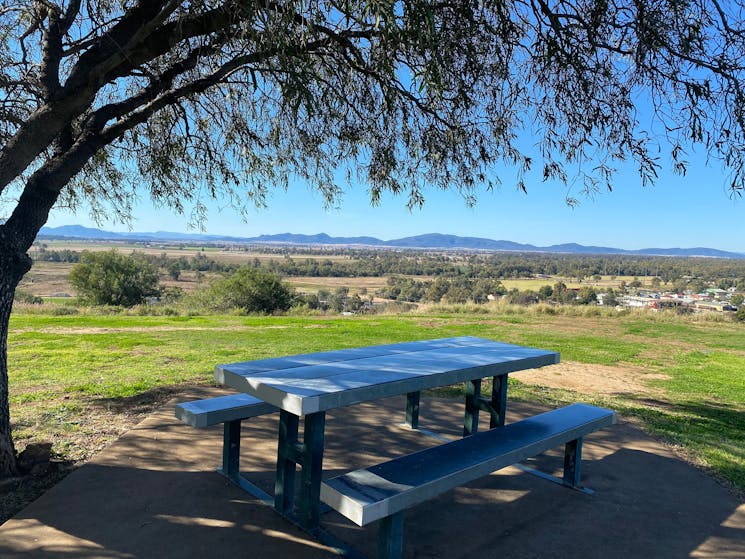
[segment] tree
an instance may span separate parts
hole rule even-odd
[[[341,286],[336,288],[332,294],[328,298],[328,305],[331,310],[338,312],[342,312],[347,310],[347,301],[348,297],[349,289],[348,287]]]
[[[547,300],[551,298],[555,290],[549,285],[542,285],[538,291],[538,295],[541,300]]]
[[[27,253],[54,204],[90,208],[93,213],[126,220],[135,198],[147,193],[155,204],[186,212],[197,221],[204,211],[203,197],[224,196],[241,208],[241,200],[262,204],[269,188],[288,186],[291,176],[308,181],[333,204],[342,190],[337,177],[366,182],[374,204],[385,190],[406,195],[411,206],[422,204],[425,187],[458,189],[470,203],[476,191],[499,182],[492,170],[499,161],[516,167],[516,185],[526,190],[525,173],[534,166],[543,178],[577,185],[589,191],[611,186],[615,160],[634,161],[644,184],[653,181],[661,164],[658,153],[664,147],[675,170],[685,172],[685,147],[698,144],[729,169],[732,193],[745,188],[745,121],[743,0],[640,0],[609,3],[602,0],[399,2],[248,2],[244,0],[145,1],[0,0],[0,189],[8,213],[0,231],[0,477],[17,470],[8,409],[7,330],[15,288],[32,263]],[[540,157],[522,151],[521,134],[531,134]],[[635,107],[635,99],[648,99],[651,116]]]
[[[740,322],[745,322],[745,305],[744,307],[737,308],[739,309],[735,312],[735,320],[739,321]]]
[[[167,267],[167,271],[170,278],[175,281],[179,280],[181,273],[181,267],[179,261],[174,261],[169,263]]]
[[[206,295],[208,304],[217,310],[241,309],[249,313],[272,313],[278,311],[286,311],[292,306],[294,299],[294,293],[290,288],[281,282],[277,275],[254,268],[244,267],[230,275],[215,282],[211,285]]]
[[[605,306],[614,307],[620,304],[617,295],[613,289],[608,289],[606,295],[603,299],[603,303]]]
[[[447,293],[451,286],[451,283],[443,277],[437,277],[429,286],[424,295],[425,300],[436,303],[440,303],[442,299]]]
[[[320,302],[317,294],[311,293],[306,293],[299,296],[301,300],[309,309],[314,310],[320,308]]]
[[[580,289],[576,297],[577,304],[586,305],[592,304],[597,302],[597,293],[593,287],[585,286]]]
[[[143,303],[147,297],[159,295],[159,272],[140,255],[125,256],[113,250],[101,252],[83,252],[78,263],[73,266],[69,276],[70,283],[77,290],[79,298],[93,305],[109,305],[129,307]]]

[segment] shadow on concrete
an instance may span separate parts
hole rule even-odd
[[[405,529],[405,558],[565,558],[570,557],[745,558],[745,506],[721,486],[630,425],[622,423],[586,439],[583,483],[596,491],[592,496],[572,491],[510,467],[407,511]],[[194,430],[175,421],[171,404],[132,431],[0,527],[0,557],[11,559],[239,557],[254,558],[328,558],[334,553],[211,470],[220,463],[221,430]],[[328,414],[325,474],[331,476],[438,443],[401,426],[405,399],[397,398],[343,409]],[[242,468],[247,478],[271,493],[276,452],[277,418],[268,416],[246,422],[242,442]],[[425,398],[422,407],[422,427],[456,437],[460,435],[462,404],[455,400]],[[375,554],[377,523],[362,529],[333,512],[323,516],[323,527],[373,558]],[[561,452],[551,452],[529,462],[545,471],[557,473],[561,467]],[[535,405],[515,404],[510,411],[509,421],[543,410]]]
[[[573,491],[514,469],[508,469],[453,491],[407,511],[405,519],[405,557],[460,558],[624,558],[745,557],[745,508],[734,502],[720,499],[722,489],[714,483],[711,494],[701,487],[671,486],[674,481],[686,482],[690,474],[678,461],[637,450],[622,449],[601,459],[586,462],[583,483],[596,491],[592,496]],[[375,553],[377,524],[361,529],[335,514],[324,517],[326,529],[372,557]],[[539,457],[532,465],[559,470],[560,456]],[[631,477],[641,483],[629,485]]]
[[[23,512],[3,527],[0,554],[4,558],[101,558],[236,557],[247,557],[249,549],[254,557],[329,557],[329,553],[310,537],[289,525],[268,507],[257,502],[213,472],[175,472],[88,465],[69,477],[79,489],[58,498],[50,492],[32,510]],[[32,533],[35,542],[23,541]]]

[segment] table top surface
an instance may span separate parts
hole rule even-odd
[[[214,371],[217,382],[257,397],[275,406],[300,416],[367,401],[485,377],[502,375],[521,370],[540,367],[558,363],[560,355],[556,352],[497,342],[475,337],[456,337],[340,350],[218,365]]]

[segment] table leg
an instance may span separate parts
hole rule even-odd
[[[466,394],[464,426],[463,436],[468,436],[476,433],[478,429],[479,411],[482,410],[490,414],[490,428],[500,427],[504,426],[507,400],[507,374],[493,377],[492,391],[490,400],[481,396],[481,379],[472,379],[466,383]]]
[[[406,417],[406,424],[413,429],[417,429],[418,425],[420,402],[420,391],[412,392],[407,394]]]
[[[465,411],[463,436],[468,436],[476,433],[478,429],[479,411],[480,409],[481,379],[473,379],[466,382],[466,394]]]
[[[508,375],[502,375],[493,377],[491,400],[491,406],[492,412],[490,422],[490,428],[501,427],[505,426],[505,419],[507,399],[507,393]]]
[[[296,463],[296,448],[298,440],[298,433],[299,417],[287,411],[280,410],[277,466],[275,484],[275,510],[287,516],[291,516],[294,510],[295,479]]]
[[[299,522],[302,527],[311,532],[319,528],[320,522],[320,488],[322,476],[322,464],[324,447],[325,411],[306,415],[304,421],[304,443],[301,455],[301,483],[299,501]]]
[[[378,550],[377,559],[398,559],[402,558],[403,544],[404,512],[400,511],[381,519],[378,531]]]

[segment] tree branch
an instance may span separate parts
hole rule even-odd
[[[200,15],[182,18],[160,26],[176,9],[181,2],[177,0],[171,0],[161,8],[156,8],[159,2],[144,2],[126,13],[108,32],[101,36],[89,50],[81,55],[71,72],[65,87],[72,89],[94,85],[98,87],[119,77],[126,75],[134,69],[166,53],[178,42],[222,30],[230,21],[227,14],[218,8]]]
[[[34,159],[47,149],[67,124],[82,114],[90,105],[100,87],[105,83],[94,71],[96,59],[121,50],[120,44],[125,45],[141,36],[143,29],[149,29],[165,20],[178,5],[179,0],[170,0],[164,7],[160,3],[143,0],[124,15],[121,20],[99,39],[97,46],[82,55],[75,66],[66,84],[58,89],[50,101],[34,112],[5,145],[0,153],[0,193],[28,167]],[[27,34],[38,28],[38,23],[32,25]],[[85,69],[92,72],[85,76]]]
[[[149,84],[138,93],[125,100],[103,106],[92,113],[84,122],[83,127],[93,131],[101,131],[110,120],[120,118],[134,111],[139,107],[152,101],[160,94],[170,88],[177,77],[196,67],[201,58],[213,53],[219,48],[219,43],[210,46],[194,49],[183,59],[169,67],[158,76],[152,78]]]
[[[67,34],[75,20],[80,11],[81,4],[81,0],[70,0],[69,4],[67,9],[60,19],[60,28],[62,35]]]
[[[59,75],[59,69],[63,51],[62,38],[64,34],[63,27],[61,23],[59,11],[56,9],[48,8],[47,15],[48,26],[44,33],[42,49],[41,79],[43,98],[44,102],[48,102],[56,95],[60,88]]]

